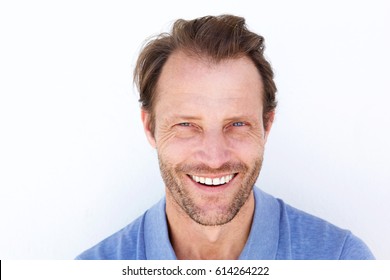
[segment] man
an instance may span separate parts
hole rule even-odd
[[[77,259],[372,259],[373,255],[363,242],[349,232],[296,209],[254,187],[262,165],[264,149],[274,118],[276,104],[273,71],[263,55],[263,38],[247,29],[243,18],[227,15],[216,17],[209,16],[189,21],[181,20],[176,21],[170,34],[163,34],[148,43],[140,54],[134,76],[140,92],[141,114],[145,132],[150,143],[157,151],[160,167],[166,190],[166,197],[131,224],[80,255]]]

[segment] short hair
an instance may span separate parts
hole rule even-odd
[[[238,58],[244,56],[249,57],[253,62],[258,70],[262,80],[264,88],[263,101],[263,115],[264,127],[268,122],[269,113],[275,110],[277,104],[276,97],[276,93],[277,89],[274,80],[274,74],[270,64],[264,57],[264,38],[261,36],[248,30],[244,18],[231,15],[222,15],[218,16],[207,16],[191,20],[178,19],[174,22],[171,33],[163,33],[151,40],[145,45],[140,54],[137,61],[134,73],[134,81],[140,93],[140,98],[141,108],[151,115],[150,124],[151,133],[154,134],[155,117],[154,112],[154,108],[156,97],[156,91],[158,80],[164,65],[171,54],[176,51],[184,51],[185,53],[194,54],[200,57],[206,57],[217,63],[225,59]]]

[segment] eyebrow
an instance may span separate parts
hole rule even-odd
[[[239,115],[231,117],[230,117],[225,120],[232,121],[242,121],[244,119],[255,119],[255,117],[251,115]]]
[[[178,114],[172,114],[172,115],[167,117],[166,119],[169,120],[181,120],[198,121],[202,119],[203,118],[192,115],[190,115],[182,114],[184,115]],[[241,115],[237,115],[230,117],[226,118],[225,121],[229,121],[230,122],[248,120],[253,120],[257,119],[257,117],[252,115],[246,114],[239,114]]]
[[[177,119],[194,120],[199,120],[202,118],[191,115],[184,115],[176,114],[172,114],[172,115],[167,117],[168,120]]]

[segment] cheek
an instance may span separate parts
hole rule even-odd
[[[237,143],[234,145],[232,145],[232,149],[236,155],[244,161],[251,161],[258,158],[262,155],[264,151],[262,143],[248,142],[243,143],[241,142],[242,143]]]
[[[171,164],[177,164],[184,161],[189,158],[191,158],[191,153],[194,152],[190,149],[197,146],[195,139],[188,139],[178,138],[172,135],[171,137],[167,137],[159,138],[157,142],[157,150],[161,159],[167,161]]]
[[[228,142],[231,149],[235,155],[244,161],[251,161],[257,159],[263,155],[265,142],[264,138],[259,134],[255,135],[246,135],[246,137],[240,137],[230,138]]]
[[[261,145],[264,141],[265,130],[264,129],[261,123],[254,123],[252,124],[240,127],[229,126],[224,132],[225,136],[225,138],[230,140],[234,142],[240,143],[240,141],[243,145],[247,143],[251,143],[249,144],[255,143],[255,145]]]

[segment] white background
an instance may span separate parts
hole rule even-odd
[[[167,30],[176,18],[191,19],[202,15],[229,13],[244,16],[250,29],[266,37],[266,54],[275,69],[279,103],[276,120],[267,145],[264,165],[257,186],[294,206],[321,217],[343,228],[349,229],[367,243],[378,259],[390,259],[390,174],[389,170],[390,154],[390,74],[390,4],[387,0],[347,1],[237,1],[87,1],[83,0],[61,1],[2,1],[0,7],[0,259],[71,259],[83,251],[126,225],[161,198],[164,192],[155,152],[147,143],[141,127],[136,91],[132,84],[132,71],[141,46],[147,37]]]

